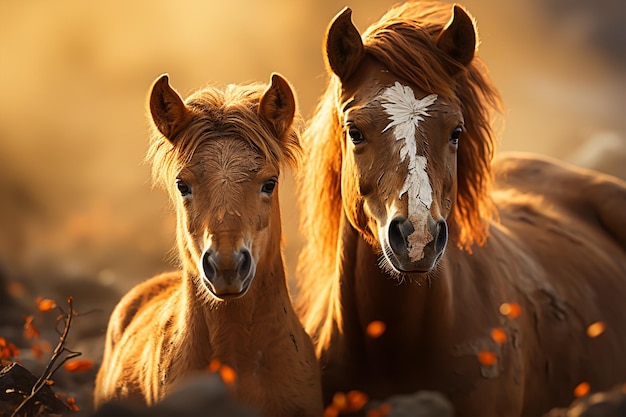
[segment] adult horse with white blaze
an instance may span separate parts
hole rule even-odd
[[[306,159],[300,190],[303,214],[302,229],[308,239],[299,262],[300,285],[298,310],[320,356],[325,400],[328,404],[335,392],[355,389],[382,400],[391,395],[426,390],[441,390],[453,403],[458,415],[504,416],[539,415],[555,406],[570,404],[576,385],[586,381],[593,390],[603,390],[626,380],[626,326],[626,184],[615,178],[543,158],[512,154],[491,164],[496,149],[491,117],[501,109],[500,99],[476,53],[477,38],[473,20],[462,7],[436,3],[407,3],[393,8],[361,36],[351,21],[351,9],[345,9],[332,20],[325,38],[325,53],[330,74],[328,88],[302,138]],[[367,327],[374,321],[384,322],[385,332],[373,338]],[[606,331],[593,339],[585,331],[595,322]]]
[[[154,178],[169,191],[177,210],[177,240],[182,270],[157,276],[137,286],[124,296],[113,312],[108,326],[104,356],[95,387],[96,406],[110,400],[128,399],[151,405],[161,400],[188,376],[206,371],[211,363],[226,365],[235,370],[234,395],[242,402],[271,416],[318,415],[323,411],[319,368],[312,343],[293,310],[286,283],[281,246],[281,224],[277,184],[281,168],[299,160],[299,122],[294,95],[287,81],[274,73],[269,87],[260,84],[230,85],[224,89],[209,87],[194,93],[185,102],[169,85],[167,75],[159,77],[151,89],[150,109],[155,128],[148,157],[152,160]]]

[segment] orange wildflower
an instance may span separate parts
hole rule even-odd
[[[323,415],[323,417],[338,417],[340,412],[338,408],[335,405],[331,404],[325,408]]]
[[[578,398],[582,397],[588,394],[590,390],[590,384],[586,382],[582,382],[576,386],[573,393],[575,397]]]
[[[37,305],[40,312],[45,312],[50,311],[55,308],[56,308],[57,305],[55,301],[51,299],[45,298],[38,296],[36,300]]]
[[[236,380],[236,373],[234,369],[229,366],[223,364],[220,370],[220,375],[225,384],[230,385],[234,384]]]
[[[25,316],[24,335],[25,339],[39,339],[40,335],[39,331],[33,324],[34,317],[31,315],[27,315],[29,316]]]
[[[478,357],[479,362],[483,365],[489,366],[494,365],[497,361],[497,357],[495,353],[490,351],[479,351],[477,355]]]
[[[382,321],[378,320],[374,320],[367,325],[366,330],[367,335],[372,338],[377,338],[381,336],[385,332],[386,328],[386,324]]]
[[[370,398],[364,393],[360,391],[356,390],[351,390],[346,394],[347,404],[348,410],[351,412],[355,412],[359,411],[366,405]]]
[[[605,330],[606,327],[604,322],[600,321],[598,321],[591,324],[587,327],[587,333],[588,337],[593,338],[600,336]]]
[[[511,319],[515,319],[517,317],[521,314],[521,306],[517,303],[502,303],[499,308],[499,310],[501,314],[506,316]]]
[[[13,343],[8,341],[4,338],[0,336],[0,359],[11,359],[19,356],[19,350]]]
[[[65,370],[69,372],[82,372],[90,370],[93,368],[93,362],[90,360],[77,360],[75,361],[67,362],[63,365]]]
[[[501,328],[493,328],[491,332],[491,337],[498,345],[502,345],[506,342],[507,338],[506,332]]]
[[[342,392],[337,392],[333,395],[332,404],[336,409],[340,411],[344,411],[347,407],[348,402],[346,394]]]
[[[220,361],[216,359],[214,359],[210,361],[208,368],[209,371],[214,373],[219,371],[222,365]]]
[[[79,411],[80,409],[77,405],[74,398],[72,397],[68,397],[66,401],[66,403],[72,412],[73,411]]]

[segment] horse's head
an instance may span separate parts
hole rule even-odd
[[[424,273],[433,269],[444,252],[448,239],[448,222],[456,201],[457,185],[457,150],[462,144],[465,127],[463,110],[454,88],[455,76],[473,60],[476,40],[472,19],[457,5],[451,21],[435,35],[427,34],[421,44],[405,45],[404,62],[395,62],[396,67],[422,65],[421,79],[400,73],[388,61],[394,60],[393,53],[385,50],[378,54],[363,43],[361,36],[352,23],[350,8],[341,12],[330,25],[326,37],[326,57],[329,68],[338,78],[340,86],[336,113],[345,133],[342,145],[341,186],[344,209],[350,222],[373,245],[382,249],[384,264],[393,273]],[[422,30],[417,26],[407,28],[407,22],[390,23],[383,35],[371,37],[377,42],[394,31]],[[450,85],[438,92],[435,77]],[[407,38],[390,40],[397,43],[407,42]],[[432,81],[433,88],[429,90],[424,88]]]
[[[252,283],[258,263],[267,256],[278,254],[281,234],[277,186],[280,165],[287,160],[293,161],[298,144],[298,135],[292,126],[296,107],[293,93],[287,81],[275,73],[268,88],[259,85],[243,86],[229,86],[224,90],[207,88],[192,95],[184,102],[170,86],[166,75],[160,77],[153,86],[150,97],[150,110],[156,130],[151,152],[154,173],[165,185],[176,204],[178,216],[177,231],[178,242],[184,269],[198,280],[200,287],[219,299],[231,299],[243,296]]]

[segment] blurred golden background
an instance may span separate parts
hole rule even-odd
[[[361,31],[380,17],[396,1],[328,0],[132,1],[85,2],[80,0],[0,2],[0,268],[9,283],[19,283],[28,294],[61,298],[74,294],[78,308],[101,308],[102,316],[92,334],[101,335],[109,313],[120,295],[136,283],[173,266],[174,219],[165,191],[151,188],[148,165],[142,163],[147,146],[148,119],[145,106],[148,89],[157,76],[167,71],[172,84],[183,96],[208,83],[224,84],[268,80],[273,70],[281,73],[295,86],[303,116],[310,116],[326,82],[320,46],[326,27],[334,15],[348,4],[353,10],[353,19]],[[482,43],[479,50],[502,94],[507,110],[500,150],[534,151],[598,168],[626,178],[626,33],[623,29],[626,13],[622,0],[519,0],[509,1],[469,0],[462,2],[476,18]],[[281,190],[287,266],[292,276],[301,241],[292,173],[286,173]]]

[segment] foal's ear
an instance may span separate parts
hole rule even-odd
[[[476,45],[476,33],[473,20],[461,6],[455,4],[453,10],[453,15],[439,35],[436,41],[437,47],[464,66],[468,65],[474,57]]]
[[[346,6],[333,20],[327,31],[325,41],[325,50],[327,63],[331,70],[343,81],[347,80],[357,67],[364,55],[364,49],[360,33],[352,22],[351,18],[352,10]]]
[[[177,92],[170,87],[169,82],[168,75],[164,74],[158,78],[152,86],[149,103],[152,118],[157,128],[170,142],[174,143],[174,138],[189,122],[192,115]]]
[[[280,139],[290,126],[293,121],[296,109],[295,97],[291,88],[287,80],[277,73],[273,73],[271,77],[271,81],[270,85],[261,98],[259,104],[258,112],[259,116],[271,125],[278,139]]]

